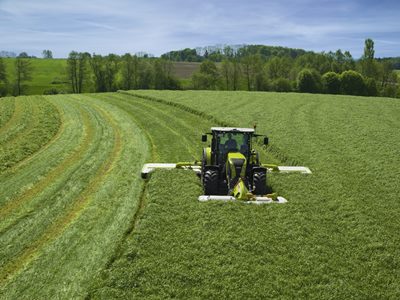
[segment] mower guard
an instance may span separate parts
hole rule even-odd
[[[201,175],[201,165],[197,162],[192,163],[190,162],[179,162],[177,163],[148,163],[143,166],[141,173],[142,178],[146,179],[150,173],[151,173],[156,169],[178,169],[191,170],[195,172],[196,174]],[[269,164],[262,164],[262,166],[266,168],[269,173],[275,172],[282,173],[291,173],[312,174],[311,170],[307,167],[301,166],[280,166]]]
[[[202,202],[213,201],[221,201],[225,202],[234,201],[240,202],[248,204],[268,204],[273,203],[282,204],[287,202],[288,201],[284,198],[280,196],[276,197],[276,200],[270,197],[262,196],[257,196],[250,200],[245,201],[236,199],[236,198],[232,196],[210,195],[203,195],[199,196],[198,201]]]

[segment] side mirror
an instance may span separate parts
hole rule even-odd
[[[268,145],[269,141],[269,138],[268,137],[264,137],[264,145]]]
[[[202,142],[207,142],[207,136],[208,135],[204,134],[202,136]]]

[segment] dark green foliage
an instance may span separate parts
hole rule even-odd
[[[2,58],[0,58],[0,97],[5,96],[7,95],[8,89],[7,85],[8,83],[6,68],[6,66]]]
[[[375,50],[374,49],[374,41],[371,39],[369,38],[365,40],[365,45],[364,50],[363,59],[372,60],[374,59]]]
[[[107,55],[109,56],[104,56],[93,54],[93,56],[89,57],[90,66],[91,66],[94,77],[95,87],[95,92],[109,92],[116,91],[117,89],[116,77],[119,70],[119,56],[112,54]]]
[[[192,77],[193,85],[195,89],[215,89],[217,85],[219,77],[219,74],[215,63],[209,60],[204,60],[200,66],[200,70],[198,72],[194,73]]]
[[[322,77],[323,89],[325,93],[332,94],[339,94],[340,92],[341,84],[340,79],[340,75],[334,72],[326,72]]]
[[[173,61],[180,61],[195,62],[199,62],[203,60],[203,56],[198,55],[196,49],[184,48],[186,49],[175,51],[171,51],[161,55],[161,58],[166,59]]]
[[[305,93],[316,93],[320,92],[322,88],[321,77],[317,71],[308,69],[303,69],[299,74],[297,80],[297,86],[299,91]]]
[[[121,57],[121,69],[122,85],[122,89],[126,90],[137,89],[139,84],[139,60],[137,56],[136,55],[132,55],[128,53]]]
[[[153,74],[154,88],[157,89],[179,89],[179,83],[177,79],[172,75],[172,69],[173,67],[172,62],[164,59],[156,59],[153,63]]]
[[[398,96],[398,89],[396,85],[391,84],[389,85],[388,85],[382,90],[381,95],[384,97],[392,97],[394,98]]]
[[[266,76],[271,80],[275,80],[279,78],[288,78],[288,77],[293,66],[293,59],[286,57],[272,57],[266,62],[265,67]]]
[[[278,78],[272,82],[272,86],[271,87],[273,91],[280,92],[289,92],[293,91],[292,84],[289,79],[283,78]]]
[[[85,85],[89,79],[88,68],[88,61],[91,56],[87,53],[72,51],[68,55],[67,63],[66,74],[71,86],[72,93],[82,93]]]
[[[44,90],[43,94],[46,95],[51,95],[62,94],[66,94],[66,92],[62,90],[60,90],[56,88],[49,88],[51,89]]]
[[[53,55],[51,50],[43,50],[42,53],[42,57],[45,59],[53,59]]]
[[[15,73],[14,90],[13,94],[16,96],[22,95],[26,89],[26,82],[32,80],[32,73],[33,69],[31,63],[31,62],[28,58],[24,58],[24,56],[20,56],[16,58],[15,63]]]
[[[207,59],[216,62],[221,62],[225,59],[234,57],[241,58],[251,55],[260,55],[264,60],[270,57],[288,57],[295,58],[304,54],[307,53],[305,50],[275,46],[257,45],[245,45],[240,46],[227,46],[221,47],[213,46],[194,49],[186,48],[182,50],[167,52],[160,57],[171,60],[177,61],[200,62]]]
[[[369,96],[377,96],[378,94],[378,90],[377,85],[375,79],[371,78],[365,78],[364,83],[365,81],[366,95]]]
[[[364,80],[361,74],[355,71],[349,70],[350,71],[346,71],[341,74],[341,90],[343,94],[354,95],[365,95],[366,93],[366,87],[364,81]]]

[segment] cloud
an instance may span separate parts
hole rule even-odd
[[[3,50],[16,51],[26,51],[39,56],[41,49],[52,49],[56,56],[64,57],[72,50],[85,51],[106,54],[112,52],[119,53],[145,51],[158,55],[169,50],[216,44],[259,44],[278,45],[320,51],[335,50],[339,48],[351,51],[356,57],[361,55],[364,39],[370,37],[376,40],[375,47],[377,56],[389,56],[400,55],[397,50],[400,33],[400,22],[397,13],[400,7],[396,1],[388,1],[382,0],[378,3],[371,1],[352,0],[344,1],[311,0],[289,1],[257,1],[253,0],[243,1],[228,0],[213,1],[209,0],[197,1],[190,0],[142,1],[114,0],[61,1],[39,0],[30,1],[16,0],[0,0],[0,29]]]

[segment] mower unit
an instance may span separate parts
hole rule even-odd
[[[279,166],[260,163],[258,153],[252,148],[253,138],[260,136],[264,137],[264,145],[268,145],[268,138],[262,135],[255,134],[255,129],[249,128],[212,127],[211,132],[203,135],[202,138],[203,143],[207,141],[207,135],[211,135],[211,145],[203,149],[203,153],[201,162],[161,163],[149,163],[144,165],[141,174],[143,178],[147,178],[150,173],[157,169],[180,169],[191,170],[198,174],[203,185],[204,195],[199,196],[198,200],[203,202],[212,200],[219,201],[243,201],[247,203],[261,204],[266,203],[287,203],[286,199],[277,195],[276,193],[269,193],[267,186],[267,173],[278,172],[284,173],[293,172],[308,174],[312,173],[308,167],[288,166]]]

